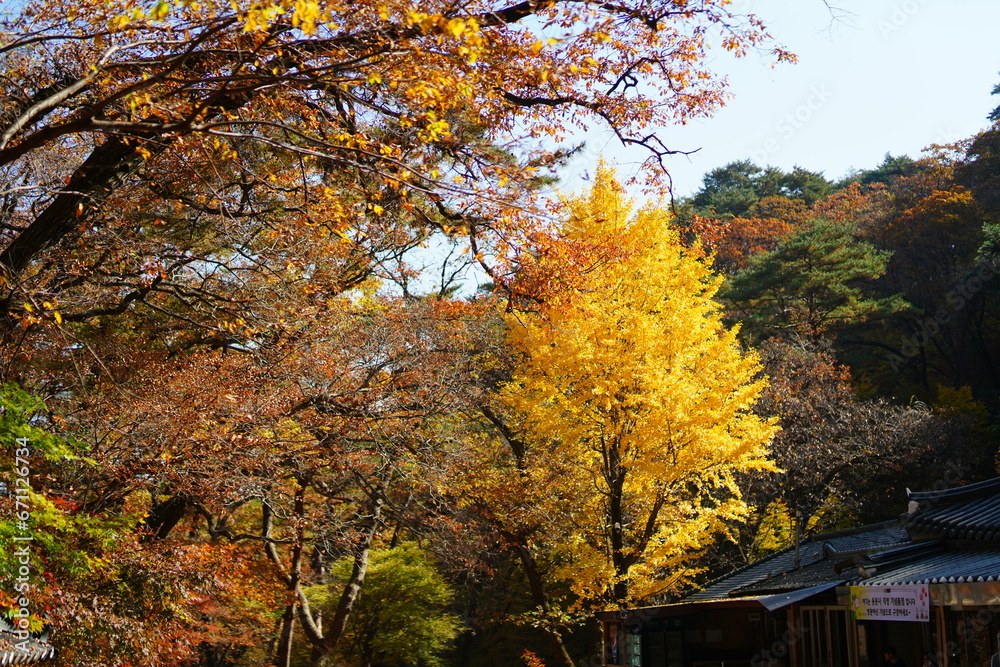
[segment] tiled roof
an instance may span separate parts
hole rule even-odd
[[[939,501],[956,502],[985,497],[1000,495],[1000,477],[990,479],[956,488],[918,492],[908,492],[909,500],[921,502],[926,501]]]
[[[908,563],[898,565],[884,572],[877,571],[870,577],[851,582],[855,585],[874,586],[956,583],[995,581],[1000,577],[1000,550],[948,550],[942,547],[938,552],[917,557]]]
[[[913,540],[937,539],[960,540],[971,540],[979,542],[1000,542],[1000,477],[990,480],[948,490],[914,493],[910,493],[910,500],[917,502],[917,512],[902,516],[903,523]]]
[[[758,595],[768,593],[775,593],[817,586],[824,584],[836,584],[844,581],[851,576],[850,572],[842,574],[836,572],[831,561],[826,559],[822,559],[811,563],[804,564],[798,568],[750,584],[733,591],[732,595]]]
[[[712,582],[703,589],[687,596],[680,603],[700,603],[723,604],[725,600],[754,599],[797,591],[816,590],[842,582],[870,586],[986,582],[1000,581],[1000,477],[954,489],[909,493],[915,512],[903,515],[899,520],[810,537],[800,544],[797,567],[794,547],[789,547]]]
[[[15,633],[15,629],[4,619],[0,617],[0,666],[13,665],[26,665],[42,663],[54,659],[57,654],[58,650],[47,642],[34,637],[23,640]]]
[[[681,602],[694,602],[724,599],[737,595],[750,595],[752,591],[768,591],[787,590],[847,579],[852,573],[846,573],[842,576],[836,574],[832,564],[852,553],[863,553],[892,547],[906,542],[907,534],[895,520],[856,528],[812,536],[800,544],[799,555],[799,569],[795,568],[795,547],[789,547],[712,582],[703,589],[686,596]]]
[[[901,523],[911,539],[912,544],[869,556],[862,564],[863,577],[855,582],[860,585],[889,585],[959,583],[979,581],[995,581],[1000,573],[1000,486],[999,477],[981,482],[951,489],[908,493],[910,500],[915,503],[914,512],[901,516]]]

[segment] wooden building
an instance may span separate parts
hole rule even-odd
[[[1000,477],[989,481],[953,489],[909,494],[909,511],[896,520],[815,536],[725,576],[675,604],[601,613],[605,664],[646,667],[882,667],[886,648],[891,646],[908,667],[988,667],[991,655],[1000,648]]]

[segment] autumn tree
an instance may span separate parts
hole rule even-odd
[[[715,269],[728,276],[745,269],[752,256],[774,250],[783,239],[811,219],[811,206],[831,190],[832,185],[820,174],[797,167],[790,173],[774,167],[761,168],[748,160],[731,163],[705,174],[702,186],[694,196],[681,202],[680,215],[689,242],[697,241],[714,254]]]
[[[997,373],[994,365],[989,323],[996,315],[994,295],[980,275],[993,276],[987,255],[980,252],[988,233],[989,210],[975,179],[967,179],[977,160],[969,141],[932,147],[920,161],[906,160],[907,168],[897,174],[886,160],[883,175],[866,187],[854,182],[814,207],[815,212],[833,222],[853,226],[857,237],[889,256],[882,277],[868,283],[868,294],[879,299],[899,295],[912,306],[882,320],[885,328],[867,327],[843,334],[838,343],[849,352],[855,370],[884,391],[899,394],[901,384],[924,400],[933,401],[936,384],[995,386]]]
[[[0,387],[0,443],[9,454],[11,465],[19,458],[30,473],[31,490],[23,499],[30,515],[27,526],[15,524],[14,494],[5,494],[0,531],[8,541],[30,532],[31,570],[23,591],[31,602],[33,630],[40,631],[42,622],[51,624],[63,665],[189,665],[208,655],[264,659],[256,649],[269,639],[272,607],[280,602],[280,595],[266,584],[273,575],[267,562],[244,545],[211,545],[199,540],[161,544],[153,548],[143,538],[143,504],[134,497],[125,506],[84,506],[71,485],[93,481],[100,471],[82,442],[65,437],[43,403],[12,384]],[[4,558],[0,562],[6,581],[18,580],[18,557]]]
[[[892,213],[892,197],[886,185],[880,182],[863,187],[858,183],[852,182],[811,207],[814,216],[833,222],[855,224],[862,236],[866,236],[869,229],[879,229]]]
[[[756,18],[733,15],[724,0],[585,6],[578,3],[358,3],[160,2],[147,6],[115,0],[72,5],[28,2],[0,22],[0,193],[1,371],[46,396],[66,428],[90,444],[95,469],[53,481],[78,515],[142,516],[119,562],[166,562],[173,548],[194,554],[179,571],[164,569],[164,591],[178,590],[189,575],[208,581],[222,554],[241,554],[234,567],[253,571],[282,613],[276,627],[258,623],[260,608],[211,610],[226,632],[198,635],[205,662],[238,651],[270,630],[273,660],[287,662],[296,625],[319,660],[334,651],[361,590],[370,550],[388,526],[416,527],[422,519],[424,457],[439,440],[434,421],[455,408],[462,338],[444,331],[467,320],[448,299],[420,303],[408,254],[438,232],[466,239],[469,260],[483,262],[500,286],[509,279],[489,260],[512,257],[544,224],[533,190],[566,153],[559,146],[571,130],[595,123],[611,128],[623,142],[646,146],[654,163],[674,149],[657,138],[658,127],[712,111],[723,100],[723,82],[712,76],[704,54],[716,44],[738,55],[760,49],[786,60]],[[310,609],[302,588],[323,577],[324,562],[344,557],[354,562],[332,620]],[[152,652],[169,662],[169,638],[178,637],[167,617]],[[401,286],[404,301],[373,299],[381,279]],[[113,660],[156,664],[117,643]],[[91,648],[111,635],[95,623]]]
[[[150,550],[182,533],[225,549],[233,545],[253,548],[265,560],[268,589],[281,594],[283,613],[272,644],[272,661],[289,665],[296,635],[318,665],[337,648],[366,580],[370,554],[386,533],[423,530],[430,484],[424,472],[432,460],[437,436],[434,421],[452,412],[465,395],[460,389],[471,355],[465,355],[467,333],[475,329],[475,306],[443,300],[407,300],[354,296],[359,302],[344,297],[326,299],[327,315],[298,322],[293,340],[250,353],[221,355],[203,350],[143,369],[145,384],[127,417],[105,401],[91,409],[102,444],[94,453],[107,463],[92,480],[93,493],[83,501],[110,507],[151,492],[153,499],[146,521]],[[311,607],[305,589],[323,580],[332,560],[351,562],[350,574],[339,581],[329,617]]]
[[[249,144],[298,155],[301,187],[310,186],[315,170],[348,172],[377,185],[377,193],[355,185],[346,199],[378,214],[391,199],[438,227],[459,228],[470,234],[511,223],[522,186],[559,155],[558,149],[529,148],[522,143],[543,135],[560,139],[569,128],[591,122],[606,123],[627,143],[646,145],[658,157],[672,151],[654,136],[657,126],[710,111],[722,102],[722,86],[701,63],[712,39],[739,55],[751,49],[772,49],[780,60],[791,56],[773,46],[757,18],[732,16],[724,2],[689,3],[666,0],[656,5],[583,7],[573,3],[486,5],[475,2],[426,5],[415,11],[408,3],[355,5],[318,1],[295,5],[264,3],[159,3],[147,9],[115,1],[68,8],[45,3],[29,4],[0,27],[6,71],[0,158],[10,216],[0,260],[12,284],[49,248],[66,238],[69,250],[86,247],[88,226],[112,210],[109,199],[148,168],[186,162],[193,153],[209,151],[219,163],[239,157]],[[208,188],[186,199],[216,211],[235,211]],[[270,189],[269,178],[242,178],[239,197]],[[513,158],[506,146],[526,148]],[[485,141],[470,140],[474,133],[486,134]]]
[[[784,339],[772,338],[761,346],[761,354],[770,382],[754,409],[762,416],[776,418],[781,428],[771,446],[772,456],[783,472],[749,475],[745,480],[748,495],[756,511],[740,531],[746,561],[790,544],[795,529],[803,536],[859,522],[878,521],[899,512],[897,507],[887,504],[887,498],[900,497],[893,489],[901,493],[916,480],[939,480],[945,464],[950,475],[963,479],[973,478],[985,452],[969,419],[943,403],[937,408],[916,401],[908,405],[894,404],[884,398],[859,397],[850,369],[835,359],[829,342],[792,337]]]
[[[466,240],[468,261],[481,261],[500,286],[508,280],[489,260],[511,257],[545,221],[532,191],[566,153],[559,146],[569,131],[593,122],[612,128],[624,142],[648,147],[654,164],[672,150],[655,135],[660,126],[709,112],[723,101],[723,82],[712,76],[704,56],[716,44],[737,55],[760,49],[786,60],[756,18],[733,15],[722,0],[591,7],[573,3],[438,3],[414,8],[411,3],[213,3],[158,3],[147,8],[116,1],[67,6],[28,2],[0,23],[0,54],[5,70],[0,98],[0,264],[3,268],[0,373],[44,393],[70,429],[92,444],[97,470],[59,483],[81,512],[123,513],[138,503],[144,547],[156,552],[181,533],[200,543],[254,545],[284,597],[278,651],[284,657],[296,623],[320,654],[333,650],[362,582],[368,549],[388,521],[404,522],[411,457],[433,440],[423,416],[442,413],[421,392],[443,388],[407,361],[405,369],[381,365],[405,357],[425,370],[444,358],[421,345],[434,339],[411,328],[436,319],[408,314],[367,327],[388,311],[365,298],[394,281],[409,302],[420,296],[409,253],[438,232]],[[314,546],[327,557],[349,554],[359,565],[333,624],[308,613],[300,588],[318,573],[303,568]],[[351,305],[354,298],[374,312],[368,320]],[[357,317],[347,340],[341,313]],[[440,279],[439,295],[453,285],[451,272]]]
[[[88,520],[121,527],[114,541],[93,548],[108,566],[61,591],[73,604],[54,620],[77,631],[62,634],[67,664],[92,664],[103,647],[102,665],[167,664],[252,656],[287,663],[296,636],[319,661],[336,648],[364,583],[370,550],[390,534],[423,534],[433,529],[438,510],[425,473],[441,435],[436,424],[476,391],[461,378],[471,370],[481,305],[440,298],[412,299],[377,296],[368,287],[340,295],[317,292],[315,283],[302,292],[285,291],[273,319],[288,332],[253,348],[165,347],[144,340],[145,331],[129,332],[130,312],[88,324],[63,322],[61,331],[87,343],[64,348],[66,362],[103,360],[104,366],[88,366],[70,395],[54,400],[60,425],[90,444],[89,465],[55,467],[50,483],[70,518],[57,517],[62,523]],[[346,560],[356,565],[341,583],[333,613],[310,609],[303,589],[324,580],[331,562]],[[158,594],[128,598],[127,614],[111,615],[106,611],[128,594],[132,580]],[[180,608],[203,623],[180,623],[174,612],[183,587],[200,593]],[[306,281],[270,282],[262,278],[258,287],[287,290]],[[100,613],[81,615],[75,602],[85,596]],[[56,377],[61,368],[52,363],[32,370]],[[155,635],[138,655],[129,642]],[[64,531],[49,530],[54,540],[68,541]],[[137,563],[159,566],[147,577]],[[113,623],[129,632],[112,632]]]
[[[511,447],[504,458],[484,452],[490,469],[468,472],[471,498],[510,533],[520,533],[530,551],[549,561],[547,586],[562,579],[571,587],[578,605],[632,604],[676,589],[690,577],[685,564],[745,509],[734,481],[736,472],[768,468],[766,445],[775,429],[750,411],[763,386],[756,358],[740,350],[734,329],[724,329],[713,297],[720,283],[699,253],[684,249],[665,212],[651,205],[633,214],[612,174],[602,169],[592,190],[565,204],[564,242],[605,248],[605,257],[591,255],[575,288],[551,293],[537,308],[516,310],[509,318],[509,341],[518,355],[512,377],[501,389],[500,402],[509,418],[501,432]],[[526,503],[498,513],[496,503],[505,493]]]
[[[755,255],[774,250],[792,231],[792,227],[784,220],[776,217],[758,218],[736,218],[720,219],[695,215],[687,229],[713,256],[713,269],[725,275],[733,275],[746,268],[751,258]]]

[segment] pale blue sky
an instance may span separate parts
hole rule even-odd
[[[849,12],[835,23],[821,0],[733,0],[737,10],[753,12],[765,20],[775,38],[799,56],[799,64],[772,67],[756,55],[737,61],[720,52],[713,65],[728,74],[734,99],[711,119],[665,129],[663,135],[672,149],[702,149],[690,157],[674,156],[669,163],[678,196],[696,191],[705,172],[743,157],[791,170],[796,164],[837,179],[853,168],[869,168],[879,163],[886,152],[917,157],[928,144],[954,141],[971,135],[987,127],[986,114],[1000,103],[1000,96],[990,97],[991,88],[1000,81],[1000,0],[830,0],[830,4]],[[621,175],[633,171],[640,153],[623,151],[608,135],[589,140],[587,153],[565,173],[564,187],[575,190],[601,154],[618,163]]]

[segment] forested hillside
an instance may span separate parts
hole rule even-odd
[[[819,172],[734,162],[712,171],[692,197],[668,196],[669,125],[708,115],[725,101],[725,83],[712,69],[710,50],[793,62],[756,17],[738,14],[726,0],[591,2],[220,2],[24,2],[0,20],[0,388],[2,613],[15,628],[50,637],[64,665],[221,667],[243,665],[573,665],[594,655],[593,612],[672,599],[715,574],[790,543],[794,534],[894,517],[904,489],[974,481],[995,475],[1000,406],[1000,107],[982,134],[916,158],[898,156],[833,182]],[[560,195],[560,170],[580,149],[567,138],[594,126],[649,152],[631,201],[612,165],[602,164],[584,193]],[[471,296],[462,288],[472,265],[491,283]]]
[[[747,480],[757,499],[757,522],[747,526],[741,556],[788,541],[797,519],[805,532],[894,516],[901,508],[887,505],[886,498],[905,498],[905,490],[986,478],[996,471],[998,388],[995,361],[998,351],[996,274],[1000,265],[995,244],[998,216],[992,161],[999,130],[995,127],[955,145],[930,147],[919,159],[887,154],[881,164],[834,181],[801,167],[789,172],[741,160],[707,173],[698,192],[679,203],[678,221],[692,243],[701,244],[715,255],[714,267],[727,278],[719,297],[731,321],[742,323],[741,339],[762,352],[770,385],[757,409],[778,417],[781,427],[771,451],[785,475]]]

